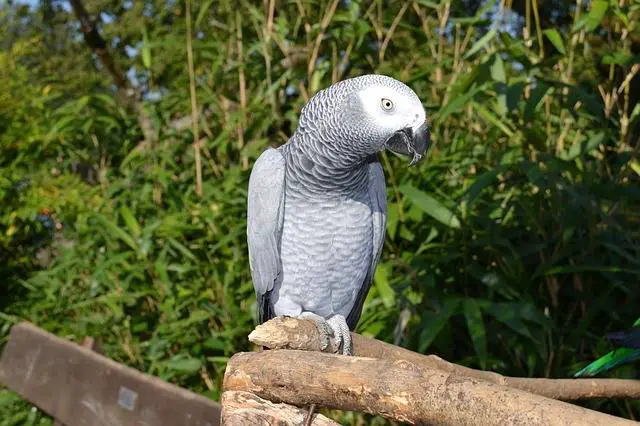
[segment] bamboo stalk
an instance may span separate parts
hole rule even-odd
[[[187,31],[187,49],[188,69],[190,84],[191,112],[192,120],[193,145],[195,161],[196,175],[196,194],[202,198],[202,175],[201,152],[199,132],[199,113],[197,105],[194,64],[192,43],[191,0],[186,0],[186,11],[185,15]]]

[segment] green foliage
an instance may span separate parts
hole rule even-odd
[[[219,398],[225,362],[234,352],[250,350],[246,337],[255,323],[255,302],[249,273],[245,236],[246,189],[251,165],[266,146],[283,144],[296,126],[299,109],[313,93],[337,80],[369,72],[386,73],[409,83],[425,102],[432,124],[433,149],[419,167],[409,169],[405,159],[383,155],[389,199],[388,230],[383,255],[357,331],[469,366],[517,376],[566,377],[611,348],[599,336],[629,324],[638,316],[640,261],[640,190],[638,77],[639,2],[592,1],[588,10],[559,7],[557,23],[543,10],[540,34],[532,21],[510,33],[505,22],[514,13],[491,1],[470,14],[456,2],[417,1],[405,8],[400,2],[362,1],[338,2],[276,2],[275,11],[255,2],[195,2],[193,41],[202,148],[203,196],[195,193],[195,158],[190,127],[180,124],[191,115],[183,3],[146,1],[126,3],[96,0],[85,2],[90,13],[102,12],[101,30],[115,58],[140,90],[158,141],[143,141],[138,118],[117,99],[109,76],[83,42],[71,13],[49,1],[32,10],[25,6],[0,5],[0,270],[4,284],[0,305],[0,337],[5,342],[11,325],[25,318],[58,335],[78,341],[88,334],[100,339],[107,356],[213,398]],[[8,425],[49,421],[9,392],[1,391],[0,408]],[[593,400],[588,406],[628,417],[640,415],[637,404]],[[345,424],[361,424],[362,415],[333,413]],[[620,377],[638,376],[633,365],[612,373]],[[376,425],[384,420],[364,417]]]

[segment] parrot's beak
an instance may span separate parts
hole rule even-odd
[[[425,122],[416,129],[409,126],[395,132],[385,143],[386,148],[396,153],[412,156],[410,166],[414,165],[422,159],[429,146],[430,140],[428,124]]]

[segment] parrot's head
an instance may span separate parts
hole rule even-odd
[[[402,82],[384,75],[364,75],[339,82],[320,92],[311,99],[302,111],[300,124],[314,128],[326,136],[322,138],[325,144],[352,153],[356,153],[363,158],[386,149],[411,157],[411,166],[421,160],[430,145],[429,128],[424,107],[415,92]]]

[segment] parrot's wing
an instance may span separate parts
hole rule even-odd
[[[269,148],[260,155],[252,169],[249,181],[247,208],[247,238],[251,275],[258,302],[259,319],[260,324],[274,316],[273,309],[269,297],[276,281],[282,278],[282,265],[280,255],[280,243],[282,233],[284,214],[285,172],[285,160],[282,154],[277,149]]]
[[[633,362],[640,359],[640,351],[636,349],[622,348],[618,348],[599,358],[588,365],[573,375],[576,377],[591,377],[613,369],[619,366]]]
[[[366,277],[362,286],[359,291],[354,304],[346,320],[350,329],[354,330],[360,318],[364,302],[374,278],[374,273],[382,251],[385,235],[387,215],[386,186],[382,167],[376,154],[375,159],[369,162],[368,179],[368,189],[372,212],[371,218],[372,222],[373,237],[373,241],[371,263]]]
[[[611,341],[622,347],[629,348],[640,349],[640,326],[636,326],[626,330],[615,332],[610,333],[606,335],[606,338]]]

